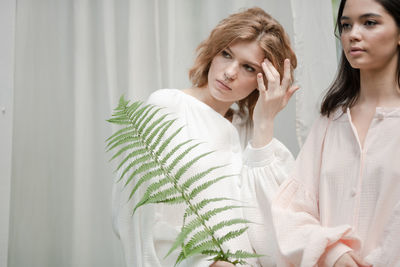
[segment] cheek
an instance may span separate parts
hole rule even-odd
[[[248,95],[252,92],[257,89],[258,86],[256,78],[249,78],[245,80],[242,87],[243,89],[241,90],[243,94],[243,95],[247,96]]]

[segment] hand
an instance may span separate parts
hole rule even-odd
[[[253,114],[254,127],[253,146],[258,147],[264,146],[272,140],[273,134],[273,122],[275,117],[287,104],[291,97],[299,88],[298,86],[291,86],[291,67],[289,58],[284,60],[284,75],[281,83],[280,79],[280,75],[271,62],[265,59],[262,65],[263,70],[267,79],[267,87],[266,89],[262,73],[257,73],[257,77],[259,96]]]
[[[369,264],[363,260],[358,256],[351,251],[342,255],[336,262],[334,265],[334,267],[370,267],[373,266]]]
[[[212,267],[232,267],[236,266],[231,263],[223,261],[218,261],[216,262],[215,262],[211,265],[209,266]]]

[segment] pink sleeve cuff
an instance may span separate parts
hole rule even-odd
[[[339,241],[333,245],[327,248],[327,250],[321,258],[321,266],[326,267],[332,267],[341,256],[346,253],[353,250],[351,248],[344,244]]]

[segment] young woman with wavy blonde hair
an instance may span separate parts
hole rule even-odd
[[[287,34],[279,23],[260,8],[252,8],[231,15],[219,23],[212,31],[209,37],[199,45],[195,62],[189,74],[193,87],[184,90],[172,89],[162,89],[153,93],[147,102],[159,106],[165,107],[165,112],[173,114],[177,119],[177,123],[185,126],[179,135],[180,140],[194,139],[203,141],[203,145],[196,150],[198,154],[215,149],[215,152],[198,166],[191,168],[188,173],[194,174],[212,166],[227,165],[223,173],[240,174],[213,185],[203,197],[222,197],[244,200],[251,205],[257,203],[257,189],[261,196],[265,197],[264,191],[268,191],[270,195],[274,193],[287,174],[287,170],[293,161],[292,155],[283,144],[273,138],[273,128],[275,115],[285,107],[297,87],[292,86],[292,70],[297,66],[296,58],[291,48]],[[126,203],[128,191],[115,184],[114,225],[122,241],[128,266],[173,266],[177,257],[177,253],[164,257],[181,229],[184,208],[180,206],[154,205],[139,209],[132,218],[131,213],[133,202]],[[274,246],[267,244],[274,244],[273,234],[269,233],[270,225],[251,226],[247,233],[224,244],[229,251],[243,250],[268,255],[259,259],[248,260],[251,265],[274,266]],[[263,209],[254,209],[248,213],[239,209],[227,211],[224,215],[213,218],[210,223],[231,218],[244,218],[261,222],[269,211],[269,203],[265,201]],[[206,256],[186,259],[180,266],[207,266],[211,265]],[[231,229],[235,230],[236,225],[232,225]],[[225,263],[217,262],[214,266]],[[217,170],[215,176],[220,176]]]

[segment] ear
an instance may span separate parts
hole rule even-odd
[[[398,44],[400,47],[400,34],[399,32],[398,39]]]

